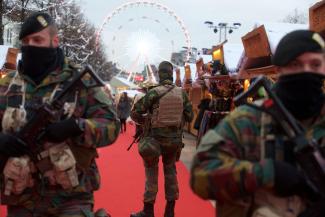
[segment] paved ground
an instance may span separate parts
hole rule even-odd
[[[191,166],[192,160],[196,150],[196,137],[191,134],[184,132],[183,143],[184,141],[185,146],[182,151],[180,159],[185,165],[189,171]],[[213,206],[215,207],[216,205],[215,201],[210,201]]]
[[[186,166],[189,171],[192,161],[194,155],[196,150],[196,137],[191,134],[184,132],[184,136],[183,141],[185,145],[185,146],[182,151],[180,159]]]

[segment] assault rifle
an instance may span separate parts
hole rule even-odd
[[[63,90],[56,95],[51,102],[46,102],[39,106],[33,114],[26,124],[16,135],[16,136],[26,144],[30,152],[28,153],[38,169],[42,173],[48,170],[50,165],[48,157],[42,156],[43,149],[43,145],[45,141],[45,129],[49,124],[58,119],[62,113],[62,111],[64,104],[69,97],[77,91],[79,91],[84,88],[90,88],[102,86],[104,85],[104,83],[93,70],[88,64],[84,69],[84,70],[71,77],[63,87]],[[82,78],[86,77],[86,78],[83,82]]]
[[[245,104],[266,113],[270,114],[275,120],[289,139],[295,144],[294,153],[297,162],[304,172],[311,187],[313,187],[324,199],[325,193],[325,164],[324,151],[320,149],[319,144],[313,139],[307,139],[303,128],[289,112],[284,106],[280,100],[272,91],[265,76],[259,76],[247,91],[237,96],[234,100],[236,105],[241,104]],[[251,103],[247,101],[247,98],[257,93],[257,92],[262,86],[268,95],[268,99],[264,100],[261,105]]]
[[[143,136],[143,130],[141,125],[136,124],[136,132],[134,136],[132,137],[134,138],[132,142],[127,149],[128,152],[132,147],[134,143],[138,143],[141,139]]]

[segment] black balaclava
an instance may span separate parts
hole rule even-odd
[[[64,59],[63,51],[59,48],[46,47],[24,46],[23,45],[21,49],[22,55],[22,59],[19,64],[19,70],[30,78],[37,84],[38,84],[51,72],[57,69],[62,67]]]
[[[321,111],[324,101],[323,84],[324,76],[317,74],[314,72],[299,72],[289,75],[281,75],[275,85],[275,91],[285,106],[297,119],[302,120],[317,116]],[[272,59],[273,65],[281,67],[285,67],[292,61],[304,53],[317,53],[322,54],[323,50],[325,47],[325,43],[321,35],[311,30],[296,30],[291,32],[290,32],[283,37],[278,44]]]
[[[310,72],[304,72],[300,73],[280,76],[274,88],[275,92],[280,99],[284,105],[296,119],[303,120],[317,116],[320,112],[322,108],[325,99],[323,91],[323,86],[324,76],[316,73]]]

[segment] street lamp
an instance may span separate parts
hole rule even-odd
[[[222,29],[224,32],[224,40],[227,40],[227,31],[229,35],[230,34],[232,33],[234,29],[238,29],[241,25],[241,23],[237,22],[236,23],[232,23],[232,25],[227,25],[229,24],[225,22],[221,22],[217,24],[219,25],[213,25],[215,24],[211,21],[205,21],[204,24],[208,25],[209,28],[212,28],[214,33],[218,33],[219,31],[219,43],[221,43],[221,39]]]

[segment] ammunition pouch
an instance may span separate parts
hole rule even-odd
[[[49,148],[41,152],[38,156],[39,161],[33,164],[29,157],[26,156],[18,158],[9,158],[6,163],[3,170],[4,178],[4,182],[1,191],[1,199],[3,203],[15,204],[18,196],[27,188],[33,187],[34,183],[33,175],[36,171],[35,165],[36,165],[43,177],[47,179],[49,184],[53,186],[59,184],[64,189],[69,189],[79,185],[78,176],[76,168],[84,169],[89,168],[92,162],[98,155],[95,148],[92,149],[74,145],[69,146],[64,143],[53,145]]]
[[[56,182],[64,189],[70,189],[79,185],[78,175],[76,169],[76,160],[69,146],[64,143],[61,143],[50,148],[49,151],[49,156],[53,165],[53,169]]]
[[[28,156],[25,156],[21,157],[13,157],[9,158],[6,164],[3,172],[4,176],[4,190],[3,192],[5,196],[9,196],[13,193],[14,195],[18,195],[22,193],[26,188],[31,187],[34,185],[34,181],[32,178],[32,174],[35,170]]]
[[[88,168],[96,157],[98,156],[97,152],[95,148],[86,148],[81,146],[73,145],[68,145],[64,143],[53,146],[47,150],[52,168],[44,173],[43,176],[46,177],[50,185],[55,185],[59,184],[64,189],[69,189],[78,185],[79,185],[77,170],[77,168],[84,170]]]

